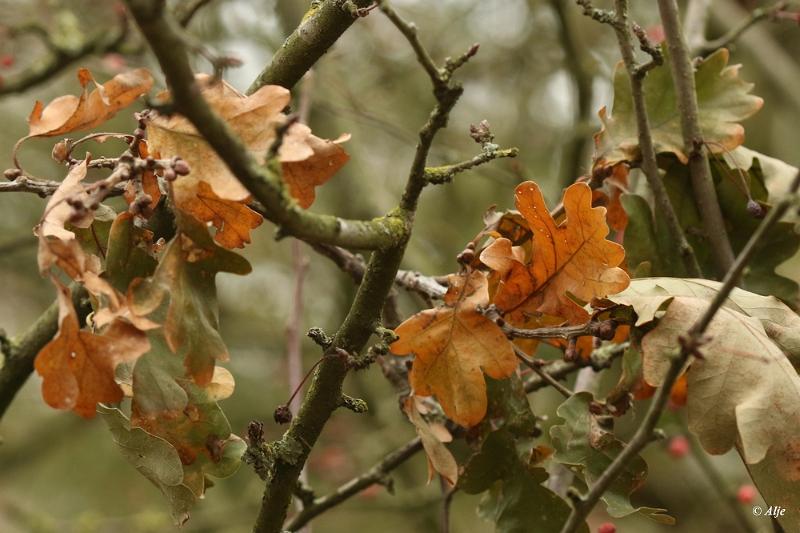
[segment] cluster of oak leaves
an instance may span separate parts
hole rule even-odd
[[[403,405],[422,440],[432,468],[467,493],[488,492],[480,511],[504,532],[563,523],[568,504],[540,484],[547,476],[538,463],[551,454],[591,485],[624,445],[597,420],[596,414],[625,414],[631,393],[659,386],[678,342],[719,286],[715,281],[681,279],[680,259],[670,257],[659,217],[654,217],[645,198],[627,193],[628,169],[640,159],[625,69],[616,69],[613,114],[599,113],[604,127],[596,136],[595,174],[606,176],[601,189],[580,181],[565,189],[562,212],[554,219],[534,181],[516,187],[516,211],[490,212],[459,273],[451,275],[442,306],[416,314],[397,328],[392,353],[415,355],[408,378],[413,395]],[[131,143],[134,157],[122,158],[107,179],[83,183],[92,160],[74,161],[36,228],[39,244],[39,268],[58,288],[60,332],[37,356],[35,368],[43,378],[43,397],[49,405],[90,417],[101,413],[126,457],[165,494],[179,522],[209,483],[208,476],[223,477],[236,470],[246,444],[233,433],[217,402],[233,393],[233,376],[215,363],[229,357],[218,331],[214,277],[219,271],[246,275],[251,266],[230,249],[244,246],[263,217],[248,207],[250,196],[185,117],[151,112],[139,120],[146,132]],[[794,481],[800,478],[800,381],[792,363],[800,353],[800,317],[778,299],[737,289],[711,324],[703,358],[692,361],[672,396],[688,407],[689,424],[709,453],[722,453],[736,446],[767,501],[790,508],[799,501]],[[550,429],[554,450],[539,446],[520,456],[517,445],[533,435],[536,423],[525,396],[514,347],[533,355],[536,341],[508,339],[503,324],[525,329],[584,324],[593,319],[619,322],[610,344],[630,339],[619,384],[603,402],[584,392],[572,396],[557,410],[564,423]],[[753,204],[763,213],[791,175],[789,166],[743,148],[742,120],[762,107],[721,49],[698,66],[697,77],[701,121],[724,214],[737,232],[733,245],[738,251],[757,224]],[[60,97],[44,107],[38,101],[29,119],[30,137],[57,136],[98,126],[151,89],[152,78],[144,69],[121,74],[101,86],[81,69],[82,95]],[[714,272],[687,187],[686,159],[668,67],[647,74],[646,91],[654,138],[666,184],[704,269]],[[270,85],[247,97],[222,82],[199,76],[203,96],[262,164],[285,120],[289,91]],[[315,137],[305,125],[289,126],[278,153],[282,178],[290,193],[304,209],[314,201],[314,188],[326,182],[348,159],[339,143]],[[777,228],[781,249],[745,277],[745,287],[795,303],[798,284],[777,274],[774,267],[796,253],[800,243],[789,219]],[[613,517],[640,512],[664,522],[673,520],[658,509],[634,508],[627,498],[646,478],[646,464],[638,457],[603,499]],[[441,413],[468,431],[476,452],[460,467],[443,443],[449,438],[441,423]],[[93,312],[81,325],[65,278],[81,283],[91,295]],[[147,227],[164,203],[175,213],[176,229],[166,242]],[[130,209],[117,215],[100,202],[111,188],[124,185]],[[587,359],[600,343],[587,335],[570,344],[555,339],[547,341]],[[130,396],[130,416],[115,406]],[[486,317],[489,307],[503,320]],[[170,160],[173,167],[146,162]],[[438,403],[419,400],[433,395]]]

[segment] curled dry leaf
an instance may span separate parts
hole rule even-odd
[[[548,211],[539,187],[533,182],[525,182],[516,188],[516,206],[533,232],[533,248],[528,264],[521,263],[505,238],[499,239],[481,254],[481,260],[500,274],[502,278],[493,297],[493,303],[517,325],[530,323],[531,317],[541,316],[562,317],[574,324],[588,321],[589,315],[574,299],[585,302],[619,292],[629,285],[629,276],[619,266],[624,258],[624,249],[620,245],[607,240],[608,228],[605,221],[605,208],[591,206],[592,193],[587,184],[577,183],[569,187],[564,194],[565,222],[558,226]],[[501,254],[506,254],[506,259],[500,260]]]
[[[218,242],[227,247],[240,246],[249,241],[249,229],[256,226],[261,217],[242,205],[249,199],[249,193],[233,175],[225,163],[197,132],[193,125],[185,118],[179,115],[156,116],[148,123],[148,140],[150,149],[165,158],[177,156],[185,159],[191,169],[189,174],[178,179],[173,186],[176,206],[199,220],[214,224],[219,232]],[[209,77],[200,75],[197,79],[204,97],[208,103],[240,138],[257,162],[263,163],[270,148],[276,140],[278,128],[286,123],[287,118],[281,111],[290,103],[290,92],[281,86],[264,86],[250,96],[245,96],[223,81],[212,84]],[[314,199],[314,188],[326,182],[349,158],[340,145],[347,137],[329,141],[318,138],[305,125],[293,124],[285,134],[278,155],[289,191],[303,208],[309,207]]]
[[[42,393],[45,400],[52,408],[69,409],[86,418],[94,417],[97,402],[118,403],[123,397],[123,391],[115,380],[115,369],[118,364],[133,361],[149,350],[150,345],[145,334],[124,321],[115,321],[99,334],[81,330],[77,315],[72,304],[70,290],[66,287],[57,283],[59,308],[59,332],[38,354],[35,361],[35,369],[43,378]]]
[[[484,418],[487,410],[486,384],[483,372],[495,379],[502,379],[511,375],[518,366],[511,344],[497,325],[479,312],[477,307],[488,305],[487,277],[484,273],[473,271],[463,276],[451,275],[449,279],[450,286],[441,307],[420,312],[403,322],[395,331],[399,339],[390,346],[394,354],[414,353],[415,357],[409,378],[414,394],[421,396],[435,395],[447,416],[462,426],[469,427],[476,425]]]
[[[145,69],[138,69],[119,74],[104,84],[98,84],[88,69],[82,68],[78,70],[78,79],[83,89],[80,96],[67,95],[56,98],[45,107],[40,100],[36,102],[28,119],[29,127],[28,137],[47,136],[54,136],[95,127],[110,119],[119,111],[130,105],[139,97],[149,91],[153,83],[152,75]],[[95,87],[90,92],[90,85]]]
[[[444,444],[446,436],[442,434],[440,429],[434,429],[434,425],[427,423],[418,410],[413,397],[407,397],[403,403],[403,409],[409,419],[414,426],[424,448],[428,461],[428,484],[432,480],[434,471],[438,473],[451,485],[455,485],[458,480],[458,466],[453,456]]]

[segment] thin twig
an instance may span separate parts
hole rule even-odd
[[[681,258],[687,275],[691,277],[702,277],[702,272],[694,252],[685,235],[660,176],[657,163],[656,156],[644,94],[643,80],[647,70],[636,62],[632,34],[632,26],[628,17],[628,0],[615,0],[616,10],[609,24],[615,31],[621,53],[628,75],[636,120],[639,146],[642,160],[641,166],[653,195],[657,215],[661,216],[666,223],[670,236],[669,242],[673,249],[673,254]],[[591,7],[591,3],[578,1],[584,8]]]
[[[538,362],[533,360],[523,351],[516,346],[512,344],[515,353],[518,359],[524,363],[529,368],[542,378],[546,382],[566,398],[570,398],[574,393],[574,392],[562,384],[543,370],[542,365]]]
[[[729,46],[736,41],[747,31],[752,27],[762,21],[770,19],[778,20],[775,15],[786,8],[787,2],[780,1],[768,7],[757,8],[750,12],[749,16],[740,23],[718,38],[710,41],[704,41],[697,45],[693,45],[690,40],[690,47],[697,55],[706,56],[721,48]]]
[[[734,260],[733,250],[726,229],[711,173],[709,162],[704,150],[703,134],[700,127],[694,71],[688,49],[682,34],[676,0],[657,0],[664,29],[666,42],[669,50],[669,58],[678,104],[685,151],[689,159],[689,169],[695,201],[702,221],[705,237],[709,242],[719,275],[729,270]]]
[[[328,495],[315,499],[311,505],[306,507],[289,521],[285,528],[289,531],[297,531],[317,516],[331,508],[336,506],[362,491],[377,483],[385,483],[387,475],[393,470],[404,463],[422,449],[422,444],[418,436],[387,455],[367,472],[345,483]]]

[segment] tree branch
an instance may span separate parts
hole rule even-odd
[[[128,35],[128,25],[127,16],[123,14],[119,16],[118,29],[109,35],[109,31],[103,31],[74,48],[63,47],[52,40],[47,29],[37,25],[30,25],[22,28],[12,29],[12,33],[32,32],[39,36],[44,42],[49,53],[46,57],[41,58],[15,76],[4,79],[0,85],[0,95],[20,93],[44,82],[67,68],[73,63],[94,54],[102,54],[120,51]]]
[[[302,22],[275,53],[270,63],[259,75],[246,92],[250,95],[264,85],[280,85],[291,89],[302,77],[357,19],[346,9],[342,0],[324,0],[318,8],[312,7],[306,14]],[[371,0],[352,0],[356,7],[363,8],[371,4]]]
[[[669,241],[673,249],[673,254],[682,259],[686,275],[693,277],[702,277],[702,272],[694,252],[685,235],[670,200],[659,173],[644,92],[643,83],[647,70],[636,62],[632,33],[632,26],[628,16],[628,0],[615,0],[616,11],[601,20],[607,23],[614,29],[622,57],[628,74],[637,126],[638,139],[641,156],[641,168],[653,193],[656,211],[664,219],[671,237]],[[591,14],[593,8],[590,2],[579,0],[578,4]],[[658,61],[654,55],[653,61]]]
[[[686,336],[676,339],[681,347],[679,355],[673,359],[660,387],[657,391],[644,418],[631,440],[592,486],[584,497],[577,496],[573,497],[573,510],[560,533],[571,533],[577,530],[604,493],[625,469],[628,462],[636,456],[653,438],[655,427],[665,407],[673,385],[679,376],[689,358],[698,351],[702,344],[705,331],[717,312],[724,304],[732,290],[737,286],[742,273],[754,254],[757,246],[763,238],[782,217],[794,203],[800,183],[800,172],[798,172],[791,185],[786,197],[773,207],[754,232],[725,276],[718,291],[703,313],[690,328]]]
[[[460,85],[450,83],[451,70],[445,68],[433,84],[437,102],[428,121],[420,131],[420,139],[409,174],[406,188],[395,216],[403,222],[403,231],[392,246],[374,251],[347,317],[336,335],[329,353],[359,353],[373,333],[375,324],[395,279],[411,230],[412,223],[419,197],[425,185],[424,172],[431,145],[437,132],[446,126],[449,114],[462,92]],[[272,479],[267,483],[261,507],[254,529],[258,533],[275,533],[281,530],[288,506],[301,469],[328,419],[339,404],[342,383],[347,372],[346,361],[341,358],[327,356],[318,368],[301,408],[282,440],[302,444],[302,452],[289,460],[278,459]],[[393,11],[382,1],[381,8],[406,36],[407,24],[396,16],[389,16]]]
[[[387,455],[369,470],[363,474],[345,483],[328,495],[315,499],[312,504],[306,507],[291,519],[284,528],[289,531],[297,531],[316,517],[329,509],[342,503],[353,496],[375,484],[385,483],[386,475],[401,465],[417,453],[422,450],[421,440],[417,437]]]
[[[657,0],[664,28],[666,41],[669,51],[669,57],[680,115],[685,150],[689,158],[689,168],[696,204],[702,220],[705,236],[709,241],[719,274],[729,270],[734,260],[734,254],[727,234],[712,177],[709,162],[704,150],[703,135],[699,124],[697,98],[695,86],[694,71],[688,50],[681,31],[677,5],[675,0]]]
[[[347,220],[332,216],[311,213],[303,209],[289,196],[277,173],[258,165],[245,148],[241,141],[209,106],[201,96],[188,60],[186,49],[171,20],[165,17],[163,2],[151,0],[127,0],[130,9],[157,58],[169,84],[176,110],[191,122],[239,180],[264,207],[266,217],[280,227],[281,234],[294,236],[310,242],[321,242],[359,249],[374,249],[391,247],[404,238],[405,222],[399,216],[385,216],[368,221]]]
[[[779,1],[770,6],[761,8],[757,8],[750,12],[748,16],[737,25],[718,38],[711,41],[705,41],[705,39],[694,44],[690,41],[690,47],[697,55],[706,56],[721,48],[729,46],[736,41],[748,30],[753,26],[764,20],[775,19],[776,14],[785,9],[787,2],[783,1]]]

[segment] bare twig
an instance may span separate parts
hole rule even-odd
[[[488,149],[469,160],[454,164],[435,167],[425,167],[425,178],[429,184],[441,184],[450,182],[456,175],[499,158],[512,158],[517,157],[519,150],[516,148],[508,149]]]
[[[685,151],[689,158],[689,168],[695,200],[702,220],[705,237],[709,242],[719,275],[729,270],[734,260],[733,250],[727,234],[712,177],[708,159],[704,151],[703,135],[699,125],[698,110],[694,73],[690,56],[682,34],[676,0],[657,0],[664,28],[666,41],[669,51],[669,57],[680,115]]]
[[[285,528],[289,531],[297,531],[316,517],[329,509],[342,503],[351,497],[377,483],[387,483],[386,478],[390,472],[404,463],[422,449],[420,438],[415,438],[389,454],[365,473],[347,482],[330,494],[315,499],[311,505],[306,507],[289,521]]]
[[[560,393],[566,398],[569,398],[575,393],[544,371],[540,362],[533,360],[524,352],[515,345],[512,344],[516,357],[548,384]]]
[[[700,350],[703,340],[703,334],[717,312],[724,304],[731,292],[736,286],[744,269],[749,262],[762,239],[782,217],[794,203],[796,194],[800,185],[800,171],[791,184],[787,197],[783,199],[769,212],[752,235],[726,274],[718,291],[703,313],[690,328],[686,336],[676,340],[681,347],[679,355],[672,360],[661,385],[655,395],[644,418],[631,440],[592,486],[586,496],[575,495],[573,499],[573,510],[562,529],[562,533],[571,533],[577,530],[588,514],[604,493],[624,470],[628,462],[636,456],[653,438],[654,430],[669,397],[671,389],[689,358]]]
[[[699,55],[704,56],[708,55],[721,48],[729,46],[736,41],[747,31],[752,27],[762,21],[769,20],[780,20],[776,15],[787,7],[787,2],[783,1],[779,1],[770,6],[755,9],[742,21],[723,35],[716,39],[709,41],[704,40],[694,44],[690,41],[689,43],[690,49]]]
[[[681,258],[687,275],[693,277],[702,277],[702,272],[693,250],[684,233],[660,176],[657,163],[643,87],[643,78],[648,70],[636,62],[632,34],[632,26],[628,17],[628,0],[615,0],[616,12],[612,15],[613,23],[609,23],[615,31],[622,56],[628,74],[637,126],[639,146],[642,160],[641,165],[649,186],[653,193],[657,214],[664,218],[671,238],[669,241],[673,248],[673,253]],[[587,2],[577,2],[585,8],[592,6]],[[655,56],[652,62],[656,61]]]

